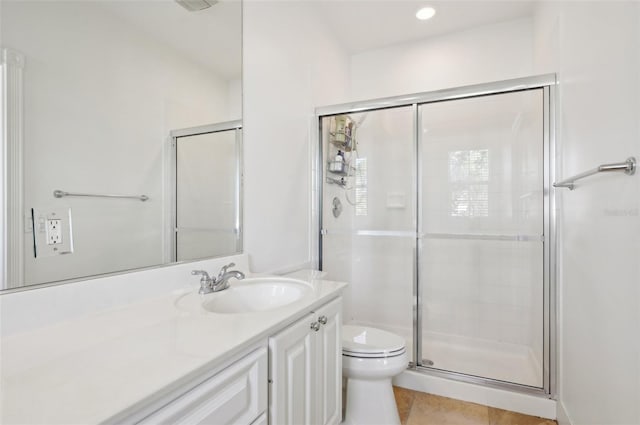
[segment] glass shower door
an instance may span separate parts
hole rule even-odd
[[[419,106],[419,250],[420,336],[417,341],[421,366],[539,388],[543,388],[544,346],[544,283],[544,138],[543,89],[531,90],[423,104]]]
[[[321,268],[328,273],[328,278],[350,282],[344,293],[344,323],[371,326],[392,331],[406,338],[409,350],[413,339],[413,308],[416,208],[415,109],[411,106],[321,117],[323,183],[322,188]]]
[[[241,251],[240,218],[240,134],[241,130],[233,129],[177,137],[175,141],[175,261],[189,260],[230,255]]]

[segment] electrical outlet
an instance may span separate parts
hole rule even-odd
[[[31,208],[33,231],[34,253],[35,258],[42,258],[73,253],[72,217],[70,208],[66,207],[47,207],[43,208]]]
[[[47,245],[53,245],[62,244],[62,219],[46,219],[46,239]]]

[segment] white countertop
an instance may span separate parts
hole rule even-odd
[[[313,288],[309,295],[294,303],[271,311],[242,314],[217,314],[199,310],[189,311],[175,307],[176,299],[188,291],[193,291],[192,286],[144,300],[88,314],[84,316],[13,334],[2,339],[0,350],[1,358],[0,381],[0,423],[5,425],[22,423],[41,424],[87,424],[116,420],[148,405],[189,382],[206,371],[214,369],[280,328],[339,295],[345,283],[322,280],[312,273],[302,273],[295,277],[307,281]]]

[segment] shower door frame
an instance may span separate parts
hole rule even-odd
[[[413,165],[416,193],[414,224],[413,287],[413,353],[409,369],[444,378],[551,398],[555,398],[557,389],[556,294],[556,221],[555,190],[552,185],[555,175],[556,136],[556,73],[513,79],[419,93],[347,103],[316,108],[315,113],[317,126],[312,182],[316,195],[313,200],[313,221],[318,226],[312,237],[314,263],[322,271],[322,239],[326,232],[323,226],[323,193],[324,177],[322,119],[328,116],[411,106],[413,115],[413,141],[415,160]],[[421,215],[422,207],[421,183],[422,171],[421,161],[422,143],[419,130],[420,122],[419,105],[432,103],[533,90],[543,90],[543,218],[543,329],[543,386],[539,388],[510,382],[436,369],[422,365],[422,302],[420,290],[419,262],[422,231]],[[391,232],[403,237],[408,232]]]
[[[236,154],[234,160],[236,168],[235,185],[234,207],[236,212],[234,220],[234,232],[236,236],[236,253],[241,253],[243,249],[244,238],[243,229],[243,195],[244,189],[243,178],[244,174],[243,155],[243,125],[242,119],[173,130],[169,134],[169,151],[168,181],[167,185],[168,191],[166,195],[169,200],[169,226],[167,226],[167,238],[168,242],[165,246],[165,256],[171,262],[177,264],[204,259],[202,258],[177,261],[177,238],[179,229],[177,223],[177,144],[179,138],[231,131],[235,132],[234,136],[236,148]],[[216,257],[203,257],[207,259]]]

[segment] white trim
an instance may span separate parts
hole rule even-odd
[[[175,167],[172,163],[174,160],[173,151],[175,144],[174,138],[169,135],[164,140],[162,152],[163,158],[163,164],[162,181],[163,187],[162,194],[162,227],[163,231],[161,232],[162,238],[163,264],[174,263],[176,257],[175,252],[175,222],[172,221],[174,216],[174,206],[173,202],[175,190],[175,177],[173,173],[175,172]]]
[[[558,401],[557,404],[557,419],[558,425],[572,425],[572,422],[568,414],[562,401]]]
[[[441,396],[480,404],[488,406],[549,419],[556,419],[556,401],[543,396],[538,396],[484,386],[427,375],[415,371],[407,370],[392,380],[395,385],[414,390]],[[559,425],[571,425],[569,422]]]
[[[225,122],[210,124],[199,126],[180,129],[173,130],[169,133],[171,138],[185,137],[209,133],[238,129],[242,129],[242,120],[234,120]]]
[[[542,75],[464,86],[419,93],[361,101],[318,107],[314,110],[317,116],[344,114],[411,105],[488,95],[553,86],[557,84],[556,73]]]
[[[5,101],[4,74],[4,61],[0,55],[0,145],[0,241],[1,245],[0,258],[0,290],[5,289],[5,282],[8,282],[8,277],[5,273],[5,265],[8,249],[8,245],[6,235],[7,226],[6,217],[4,212],[7,206],[7,201],[5,197],[7,178],[6,174],[7,168],[5,164],[7,156],[5,139],[7,139],[6,122],[5,114],[6,108]]]
[[[0,289],[7,289],[21,286],[24,278],[24,220],[23,177],[23,70],[25,61],[23,55],[16,51],[4,48],[0,53],[2,105],[1,110],[2,119],[3,173],[3,214],[7,214],[3,218],[3,245],[4,253],[2,261],[4,266],[3,275],[3,282]]]

